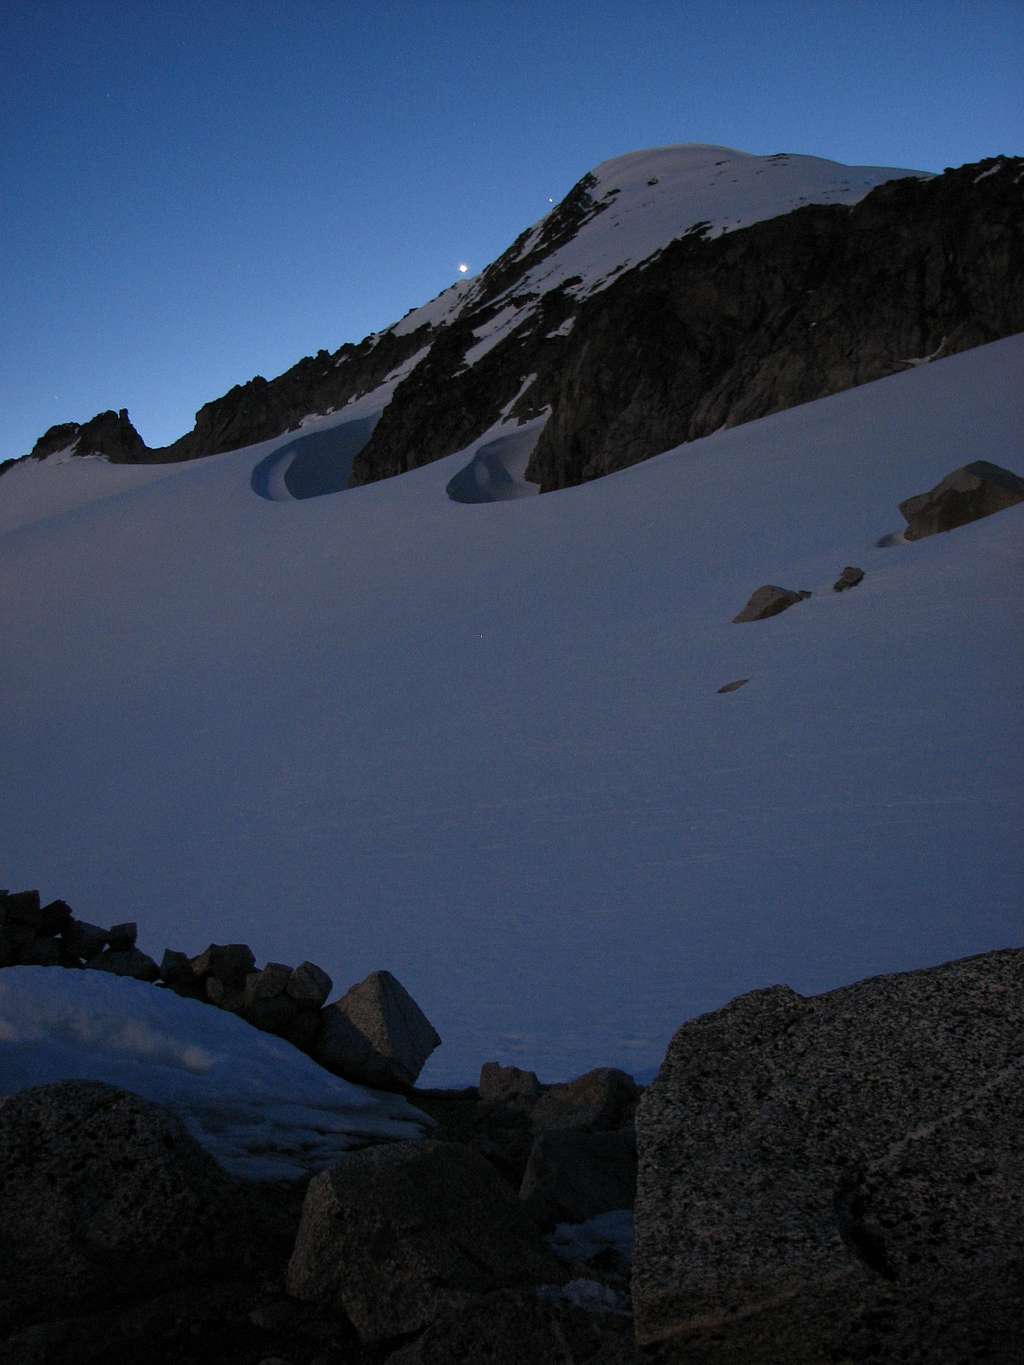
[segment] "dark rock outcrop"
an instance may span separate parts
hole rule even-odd
[[[1000,156],[925,179],[909,178],[880,185],[855,206],[811,206],[709,240],[700,224],[584,302],[573,296],[570,280],[539,296],[519,282],[610,201],[593,199],[594,178],[586,175],[535,232],[524,233],[482,275],[448,323],[397,334],[393,329],[302,360],[274,380],[257,376],[199,409],[193,430],[165,448],[147,449],[123,412],[50,428],[32,450],[37,459],[70,446],[78,453],[100,452],[115,461],[168,462],[231,450],[293,430],[307,414],[333,411],[377,386],[427,346],[430,352],[403,381],[351,467],[354,485],[390,477],[459,450],[481,435],[504,411],[523,419],[552,408],[525,475],[545,491],[581,483],[713,432],[1024,330],[1024,236],[1017,184],[1024,160]],[[524,308],[520,323],[472,365],[465,360],[481,329],[509,306]]]
[[[155,1292],[174,1279],[190,1278],[213,1264],[216,1221],[230,1183],[211,1156],[201,1149],[174,1115],[137,1097],[97,1082],[71,1081],[26,1090],[0,1100],[0,1243],[4,1265],[0,1295],[0,1331],[47,1314],[97,1306],[147,1290]]]
[[[615,1132],[584,1132],[569,1130],[543,1131],[534,1141],[520,1190],[520,1196],[542,1221],[551,1226],[561,1222],[582,1222],[596,1215],[633,1206],[636,1191],[637,1149],[635,1129],[631,1126]]]
[[[631,1120],[641,1090],[628,1074],[615,1068],[602,1067],[594,1069],[571,1081],[548,1086],[531,1111],[531,1125],[535,1132],[572,1129],[586,1131],[605,1131],[622,1127]]]
[[[364,1342],[386,1339],[417,1331],[438,1318],[467,1306],[476,1295],[521,1284],[558,1283],[566,1278],[562,1267],[544,1246],[532,1221],[490,1163],[465,1148],[445,1142],[374,1147],[354,1154],[311,1181],[287,1277],[288,1290],[294,1297],[327,1305],[346,1314]]]
[[[909,541],[922,539],[934,534],[948,531],[1003,510],[1024,500],[1024,478],[988,461],[978,459],[950,473],[929,491],[909,498],[899,504],[899,510],[908,524],[904,536]]]
[[[72,422],[54,425],[38,440],[30,453],[30,458],[42,459],[67,448],[75,455],[103,455],[115,463],[145,462],[148,451],[141,437],[129,420],[127,411],[123,409],[118,412],[111,410],[100,413],[84,424]]]
[[[760,587],[753,592],[744,607],[733,619],[733,623],[746,623],[767,619],[810,597],[811,593],[805,590],[792,590],[769,584]]]
[[[755,992],[680,1028],[637,1114],[640,1159],[633,1286],[638,1342],[661,1345],[666,1361],[808,1364],[825,1360],[903,1360],[950,1365],[973,1359],[1017,1360],[1022,1343],[1024,1180],[1024,950],[1005,950],[923,971],[880,977],[809,999],[781,986]]]
[[[682,238],[584,304],[555,371],[533,387],[554,408],[525,474],[547,492],[624,468],[686,441],[907,369],[927,358],[945,356],[1024,330],[1024,228],[1015,179],[1024,168],[1023,158],[997,158],[952,170],[929,180],[907,179],[882,184],[854,206],[811,206],[710,240]],[[998,161],[1002,169],[979,180]]]

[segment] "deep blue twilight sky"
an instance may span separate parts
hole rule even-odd
[[[48,425],[124,406],[149,444],[165,444],[191,427],[196,407],[257,373],[272,377],[306,354],[376,331],[451,283],[460,260],[481,269],[595,163],[630,150],[685,141],[720,143],[755,153],[803,152],[849,162],[937,170],[989,155],[1024,151],[1020,89],[1024,60],[1024,5],[1018,0],[585,0],[288,0],[30,0],[5,0],[0,21],[2,220],[0,224],[0,458],[23,454]]]

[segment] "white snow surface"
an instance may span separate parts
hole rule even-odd
[[[1020,942],[1021,537],[1023,506],[920,543],[876,543],[902,526],[896,503],[979,457],[1024,472],[1023,339],[1016,337],[720,433],[576,490],[465,505],[444,491],[479,445],[394,479],[331,496],[273,502],[250,491],[251,473],[273,443],[160,470],[114,493],[99,462],[83,463],[105,494],[69,506],[65,467],[31,462],[0,481],[0,505],[22,522],[0,536],[0,630],[2,634],[3,884],[67,898],[79,917],[102,924],[138,918],[146,951],[248,941],[261,961],[319,961],[342,990],[377,967],[395,972],[444,1037],[421,1083],[468,1084],[486,1059],[526,1066],[555,1081],[603,1064],[638,1073],[657,1065],[676,1026],[750,989],[781,981],[810,994],[879,972],[909,969]],[[813,590],[812,598],[765,623],[731,624],[752,590],[764,582]],[[837,595],[830,586],[846,563],[867,571],[859,588]],[[742,676],[749,684],[725,696],[717,688]]]
[[[149,984],[97,971],[17,966],[0,972],[0,1097],[31,1086],[67,1079],[100,1080],[171,1108],[228,1172],[250,1179],[291,1179],[334,1165],[347,1150],[374,1142],[422,1138],[430,1120],[400,1097],[367,1090],[329,1074],[289,1044],[257,1030],[234,1015]]]

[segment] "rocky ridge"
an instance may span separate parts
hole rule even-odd
[[[193,430],[166,448],[147,449],[123,411],[50,428],[30,454],[37,459],[65,449],[122,462],[168,462],[231,450],[296,429],[305,415],[336,411],[408,368],[352,468],[354,485],[388,477],[463,449],[501,418],[525,420],[550,411],[526,474],[543,492],[595,478],[716,430],[848,388],[1024,329],[1024,234],[1018,188],[1024,160],[999,156],[934,177],[888,180],[855,202],[822,202],[725,230],[686,220],[685,206],[653,255],[585,279],[556,268],[571,245],[617,204],[618,187],[588,174],[550,214],[469,284],[457,285],[382,333],[304,359],[276,379],[255,378],[199,409]],[[750,158],[775,171],[789,158]]]

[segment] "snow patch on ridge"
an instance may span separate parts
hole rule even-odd
[[[67,1079],[100,1080],[171,1108],[228,1172],[250,1179],[294,1179],[334,1164],[346,1151],[372,1141],[420,1138],[430,1121],[400,1097],[381,1094],[334,1077],[288,1043],[260,1031],[234,1015],[141,982],[96,971],[41,967],[12,967],[0,972],[0,1097],[31,1086]]]

